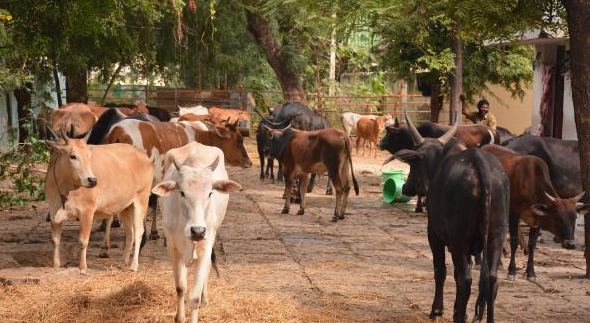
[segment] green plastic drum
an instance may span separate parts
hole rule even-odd
[[[382,189],[382,193],[384,202],[389,204],[395,202],[407,203],[411,198],[402,194],[402,187],[405,182],[405,174],[403,170],[393,169],[382,169],[382,180],[383,184]]]

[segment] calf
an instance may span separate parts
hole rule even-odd
[[[335,129],[328,129],[312,131],[302,131],[293,129],[289,127],[281,130],[269,130],[272,139],[271,150],[283,150],[276,153],[283,156],[282,163],[285,180],[285,204],[282,214],[289,214],[291,191],[294,181],[298,176],[301,180],[300,189],[301,199],[300,208],[297,214],[303,216],[306,206],[305,196],[310,174],[323,174],[327,172],[336,192],[336,205],[332,221],[335,222],[344,218],[348,195],[350,188],[349,182],[352,177],[355,193],[359,194],[358,184],[354,176],[349,139],[343,132]]]
[[[190,319],[192,323],[198,322],[198,307],[201,302],[207,303],[207,279],[210,271],[213,247],[217,231],[225,216],[229,198],[228,193],[240,190],[241,186],[236,182],[229,180],[225,167],[223,152],[218,148],[206,146],[193,142],[180,148],[172,149],[166,153],[165,164],[166,173],[162,182],[157,184],[153,189],[153,193],[161,197],[163,225],[167,243],[167,249],[172,263],[177,295],[177,309],[175,322],[180,323],[185,321],[184,299],[187,291],[187,267],[196,261],[195,282],[189,294]]]
[[[377,144],[379,138],[379,134],[382,128],[379,124],[384,125],[384,121],[382,117],[371,119],[367,117],[363,117],[358,120],[357,125],[357,130],[356,151],[358,156],[359,145],[362,143],[363,151],[362,155],[365,156],[365,148],[366,142],[369,142],[369,157],[373,149]],[[377,152],[376,149],[374,153],[376,159]]]
[[[404,149],[397,152],[395,157],[410,165],[410,171],[406,184],[401,188],[404,195],[427,194],[428,226],[428,238],[433,257],[435,285],[435,294],[430,315],[431,320],[443,314],[443,289],[446,276],[445,247],[451,252],[457,289],[453,318],[454,322],[465,322],[467,305],[471,292],[471,257],[483,253],[480,273],[479,290],[475,311],[475,320],[482,320],[487,303],[487,322],[494,322],[494,304],[498,286],[497,277],[497,270],[507,229],[509,202],[509,182],[499,161],[491,154],[483,150],[475,148],[468,149],[457,140],[452,138],[457,128],[457,123],[439,139],[423,138],[406,115],[406,119],[413,145],[412,149]]]
[[[77,217],[80,221],[80,273],[86,273],[86,252],[93,218],[107,218],[111,221],[114,216],[119,215],[126,229],[126,238],[124,256],[125,265],[129,265],[130,251],[135,242],[135,247],[130,269],[136,271],[138,267],[138,260],[141,238],[144,231],[144,217],[146,213],[153,175],[153,165],[144,152],[132,146],[120,144],[94,146],[86,145],[86,139],[70,139],[62,128],[62,141],[50,143],[54,148],[45,180],[45,190],[46,200],[49,204],[52,234],[54,246],[54,267],[60,267],[60,256],[59,252],[62,227],[62,221],[70,217]],[[108,255],[110,224],[106,228],[104,243],[106,249],[104,254]]]
[[[362,115],[357,113],[349,112],[343,112],[341,116],[341,122],[344,130],[347,136],[351,135],[354,130],[355,134],[357,131],[358,121],[363,118],[375,119],[379,117],[375,115]],[[383,130],[384,125],[392,119],[391,115],[382,116],[384,117],[380,117],[380,126]]]
[[[550,180],[549,172],[546,163],[536,156],[521,155],[510,149],[495,145],[488,145],[483,148],[499,159],[505,172],[510,180],[510,203],[509,228],[510,234],[511,256],[508,275],[509,279],[514,280],[516,273],[515,253],[519,239],[519,219],[530,226],[528,246],[527,279],[531,281],[535,281],[534,260],[534,251],[537,239],[540,234],[540,229],[552,232],[562,243],[562,247],[569,249],[575,248],[575,240],[574,233],[578,213],[587,213],[590,209],[590,205],[577,205],[584,193],[569,199],[563,199],[559,198]]]

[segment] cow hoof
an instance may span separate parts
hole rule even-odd
[[[46,222],[51,222],[50,212],[48,212],[46,218]]]
[[[423,209],[420,207],[419,209],[418,206],[415,210],[415,213],[423,213]]]
[[[119,228],[121,227],[121,223],[120,221],[115,219],[112,223],[111,228]]]
[[[443,315],[443,310],[441,309],[433,309],[429,315],[429,318],[432,320]]]
[[[156,232],[151,232],[150,235],[150,239],[153,240],[158,240],[159,238],[159,234],[156,230]]]
[[[105,251],[101,251],[99,254],[99,258],[110,258],[110,254],[109,253]]]
[[[86,268],[82,269],[80,269],[80,274],[82,275],[86,275]]]
[[[343,220],[345,217],[344,213],[343,215],[342,213],[338,218],[339,220]]]
[[[304,213],[305,211],[301,209],[297,212],[297,215],[304,215]]]
[[[138,264],[134,264],[130,266],[130,271],[137,272],[138,268]]]
[[[333,191],[331,190],[327,190],[325,194],[326,195],[333,195]]]
[[[288,208],[284,208],[281,213],[284,214],[288,214],[289,213],[289,209]]]
[[[516,275],[514,274],[508,274],[507,276],[507,280],[511,281],[515,281],[515,279]]]
[[[535,282],[536,280],[536,276],[527,276],[527,280],[530,282]]]
[[[338,220],[338,218],[335,214],[331,220],[331,222],[337,222]]]

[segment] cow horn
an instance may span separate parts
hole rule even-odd
[[[51,140],[57,141],[59,138],[47,124],[45,124],[46,129],[47,129],[52,137]]]
[[[180,170],[182,166],[177,159],[173,157],[172,160],[173,163],[177,171],[181,171]]]
[[[452,127],[445,133],[440,137],[438,139],[444,146],[454,135],[458,127],[458,124],[457,117],[455,114],[455,121]]]
[[[414,146],[417,146],[421,144],[424,140],[410,119],[407,113],[407,111],[404,111],[404,115],[410,132],[410,136],[413,142]]]
[[[60,129],[60,133],[62,138],[65,140],[66,144],[69,144],[70,143],[70,139],[67,134],[65,128],[65,126],[62,126]]]
[[[288,126],[282,129],[283,132],[290,129],[292,126],[290,123]]]
[[[216,168],[219,162],[219,156],[217,156],[215,160],[214,159],[213,163],[208,166],[211,170],[212,171],[214,171]]]
[[[268,130],[266,131],[271,131],[276,129],[274,129],[269,127],[263,124],[262,126]]]
[[[279,126],[283,124],[284,123],[276,123],[272,121],[271,121],[262,115],[262,114],[258,108],[254,108],[254,111],[267,123],[273,126]]]
[[[584,196],[585,195],[585,191],[582,191],[582,192],[574,197],[574,199],[576,203],[580,201]]]
[[[395,127],[399,127],[400,125],[397,115],[394,120],[393,126]]]
[[[555,202],[556,200],[556,198],[550,195],[548,192],[544,191],[545,196],[552,202]]]

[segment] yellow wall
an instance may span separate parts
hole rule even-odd
[[[521,134],[526,128],[531,126],[531,116],[533,104],[533,92],[532,87],[525,90],[525,95],[522,101],[517,98],[512,98],[510,92],[506,90],[501,86],[497,85],[488,85],[490,93],[484,93],[483,97],[489,101],[490,105],[490,112],[496,115],[498,126],[506,128],[514,134]],[[476,111],[476,106],[468,104],[468,110],[472,111]],[[475,98],[475,105],[479,99],[480,98]]]

